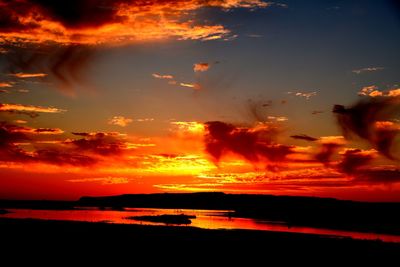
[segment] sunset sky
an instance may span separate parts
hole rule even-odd
[[[245,193],[316,196],[369,201],[400,201],[400,134],[400,5],[395,1],[375,0],[335,1],[287,0],[272,2],[260,0],[60,0],[0,0],[0,198],[23,199],[76,199],[84,195],[94,196],[133,193],[218,191],[229,193]]]

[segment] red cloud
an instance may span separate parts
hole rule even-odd
[[[278,132],[275,126],[266,124],[256,126],[252,128],[242,127],[237,127],[233,125],[218,121],[214,121],[205,123],[206,134],[205,139],[206,151],[217,161],[219,161],[223,155],[229,152],[234,153],[243,157],[247,160],[254,163],[262,161],[281,161],[285,160],[287,155],[293,153],[293,147],[284,145],[276,144],[274,140]]]

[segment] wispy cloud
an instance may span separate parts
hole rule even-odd
[[[282,122],[288,121],[288,118],[284,116],[268,116],[267,118],[269,121]]]
[[[174,76],[172,75],[166,74],[162,74],[154,73],[151,75],[155,78],[160,79],[174,79]]]
[[[373,72],[377,71],[384,70],[384,67],[367,67],[365,68],[364,68],[352,70],[352,72],[356,74],[360,74],[369,72]]]
[[[314,92],[293,92],[289,91],[291,92],[287,92],[287,94],[296,96],[297,97],[302,97],[307,99],[307,100],[317,95],[317,92],[313,91]]]
[[[124,116],[115,116],[109,120],[108,123],[108,124],[115,125],[123,127],[125,127],[132,122],[133,122],[133,120],[129,118],[125,118]]]
[[[315,110],[311,112],[312,115],[316,115],[324,113],[324,111],[319,110]]]
[[[13,87],[13,84],[9,82],[0,82],[0,88],[8,88]]]
[[[264,35],[256,34],[247,34],[247,37],[254,38],[262,38],[263,36]]]
[[[125,177],[114,177],[110,176],[108,177],[88,178],[71,179],[67,180],[68,182],[77,183],[99,183],[103,185],[125,184],[129,183],[130,179]]]
[[[26,120],[22,120],[18,119],[20,120],[14,120],[15,123],[20,124],[25,124],[28,122]]]
[[[7,130],[13,133],[35,134],[54,135],[56,135],[64,133],[64,131],[58,128],[34,128],[23,126],[12,126],[14,127],[9,126]],[[21,121],[20,121],[17,123],[21,123]]]
[[[53,107],[46,107],[29,105],[15,104],[7,104],[5,103],[1,104],[0,102],[0,111],[19,112],[19,111],[24,112],[29,112],[48,113],[58,113],[65,112],[66,110]]]
[[[135,119],[136,122],[150,122],[154,121],[154,118],[138,118],[140,119]]]
[[[180,83],[179,85],[183,87],[186,87],[191,88],[196,90],[200,90],[201,88],[199,84],[193,83]]]
[[[19,72],[21,73],[9,74],[9,76],[12,76],[18,78],[42,78],[47,76],[49,74],[43,73],[25,73]]]

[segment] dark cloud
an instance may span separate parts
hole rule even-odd
[[[6,122],[0,122],[0,160],[4,161],[15,160],[19,161],[28,159],[29,157],[26,152],[19,148],[15,143],[30,141],[30,138],[26,135],[24,133],[12,131],[11,129],[13,125],[9,124]]]
[[[121,154],[123,150],[126,146],[125,142],[120,139],[117,134],[111,133],[103,133],[75,133],[76,136],[77,134],[85,138],[68,141],[68,144],[74,145],[78,151],[84,151],[105,156],[112,155],[116,155]]]
[[[347,108],[341,105],[335,105],[332,111],[336,114],[338,123],[343,132],[343,135],[347,138],[354,136],[358,137],[367,141],[384,156],[389,159],[395,159],[395,156],[391,153],[400,129],[394,125],[392,121],[395,121],[400,112],[400,97],[384,98],[386,97],[378,97],[360,101],[352,106]]]
[[[247,160],[254,163],[262,161],[281,161],[285,160],[286,156],[293,153],[293,147],[284,145],[276,144],[274,141],[279,131],[276,126],[268,125],[257,126],[253,128],[241,127],[237,127],[231,124],[218,121],[204,123],[206,132],[205,139],[206,151],[218,162],[225,153],[233,153],[242,156]]]
[[[313,110],[315,111],[312,111],[312,115],[316,115],[324,113],[324,111],[317,110]]]
[[[374,168],[376,169],[370,168],[372,169],[362,170],[354,174],[354,182],[364,184],[388,184],[399,183],[400,181],[400,170],[398,169],[392,169]]]
[[[83,132],[72,132],[73,135],[82,136],[86,137],[91,135],[91,133]]]
[[[315,159],[325,165],[329,165],[332,157],[337,151],[340,148],[341,144],[340,144],[332,142],[330,143],[325,143],[321,144],[321,147],[319,152],[315,155]]]
[[[65,28],[87,28],[98,27],[108,23],[111,21],[118,22],[123,18],[116,14],[117,10],[112,7],[116,5],[125,2],[132,2],[134,1],[120,0],[60,0],[56,1],[50,0],[29,0],[29,2],[38,7],[46,17],[47,16],[53,20],[61,23]]]
[[[352,183],[357,184],[365,184],[369,185],[378,184],[389,184],[396,183],[400,182],[400,169],[394,168],[387,166],[373,166],[372,161],[376,152],[367,150],[355,149],[347,149],[344,153],[340,162],[337,166],[337,170],[349,176],[353,177]]]
[[[64,141],[49,142],[41,143],[38,134],[58,134],[63,132],[59,129],[47,128],[32,128],[13,124],[6,122],[0,122],[0,161],[27,163],[45,163],[57,165],[89,166],[105,160],[105,157],[119,156],[127,144],[115,133],[74,133],[80,136],[84,136],[84,138]],[[22,144],[27,144],[30,148],[26,150],[22,148]]]
[[[338,169],[342,172],[346,173],[347,174],[352,174],[358,171],[360,168],[365,166],[369,164],[373,158],[372,154],[370,153],[366,153],[366,152],[359,149],[347,149],[343,155],[342,161],[338,164]]]
[[[268,107],[270,107],[273,105],[273,101],[269,100],[263,101],[255,101],[251,99],[250,98],[247,102],[247,109],[249,113],[250,119],[255,121],[256,122],[264,122],[268,120],[268,115],[266,112]]]
[[[317,141],[318,139],[319,138],[315,138],[304,134],[299,134],[301,135],[294,135],[290,136],[291,138],[296,139],[308,141],[313,142],[313,141]]]
[[[33,158],[34,161],[39,162],[43,162],[56,165],[62,165],[83,166],[88,166],[96,164],[99,161],[96,158],[76,152],[68,151],[64,151],[59,148],[55,148],[51,149],[40,149],[35,151]]]
[[[48,78],[53,79],[57,82],[58,88],[65,90],[72,91],[74,84],[85,84],[85,70],[89,69],[91,64],[95,57],[96,49],[91,46],[80,44],[68,44],[70,45],[58,46],[53,45],[47,46],[42,46],[38,47],[34,46],[12,48],[15,52],[7,54],[6,59],[8,63],[7,71],[12,75],[18,77],[18,73],[29,73],[33,72],[47,74],[44,79]]]

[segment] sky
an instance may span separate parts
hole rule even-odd
[[[400,125],[400,6],[397,1],[373,0],[336,1],[286,0],[273,2],[261,0],[153,0],[149,1],[119,0],[50,1],[46,0],[0,0],[0,199],[76,199],[80,197],[134,193],[181,192],[215,192],[311,196],[368,201],[400,201],[399,139]]]

